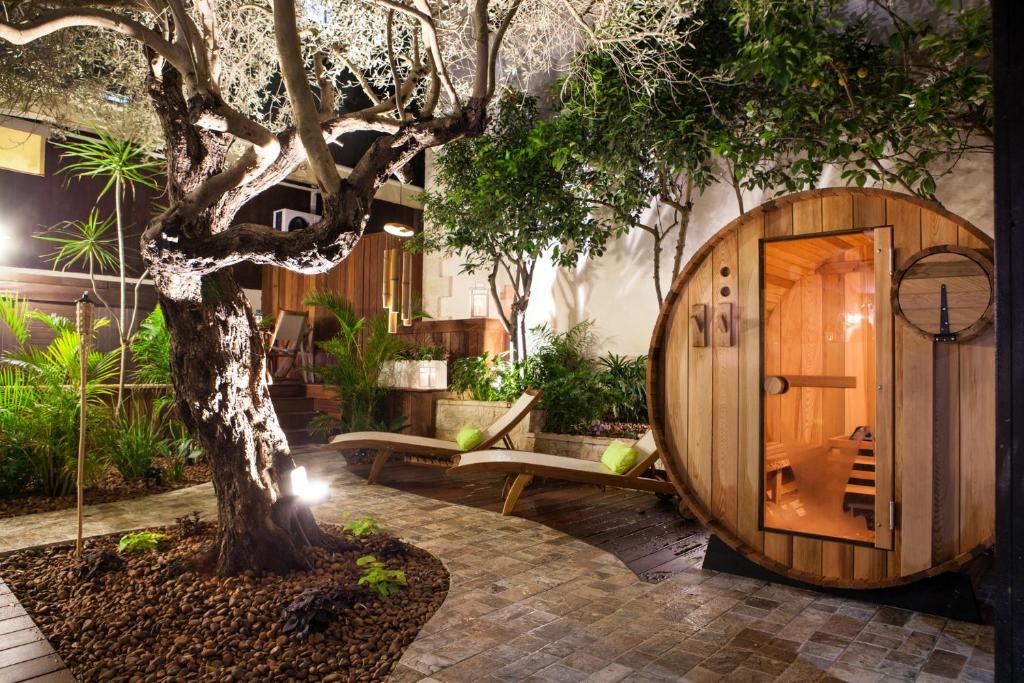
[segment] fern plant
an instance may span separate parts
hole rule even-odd
[[[7,351],[0,360],[0,460],[0,469],[13,478],[0,484],[0,489],[15,493],[33,480],[44,495],[59,496],[71,493],[76,478],[79,423],[79,337],[72,322],[65,317],[29,310],[27,302],[11,294],[0,293],[0,320],[10,331],[15,341],[15,347]],[[120,353],[116,350],[108,352],[91,351],[87,360],[86,400],[90,406],[88,417],[92,426],[101,425],[108,411],[104,399],[112,393],[108,383],[117,376]],[[33,321],[42,323],[52,340],[44,346],[33,346],[30,325]],[[87,479],[98,473],[100,463],[93,448],[89,448],[86,469]],[[95,322],[96,329],[102,328],[108,321],[101,319]],[[87,435],[91,437],[96,430],[87,426]]]
[[[369,319],[358,317],[350,304],[335,293],[315,290],[303,299],[303,305],[325,308],[336,317],[340,331],[332,338],[317,344],[334,359],[331,364],[312,368],[313,372],[334,389],[341,405],[341,420],[325,415],[318,416],[309,423],[309,432],[326,437],[340,429],[344,431],[376,430],[399,431],[405,418],[388,423],[381,421],[380,409],[388,388],[380,382],[384,363],[398,359],[405,346],[398,337],[388,333],[386,315],[379,314]]]

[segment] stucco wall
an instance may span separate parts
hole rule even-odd
[[[591,260],[583,259],[574,270],[557,269],[548,261],[539,264],[527,317],[530,328],[545,322],[560,332],[581,320],[592,319],[602,349],[630,355],[646,353],[658,310],[652,278],[652,239],[648,233],[637,229],[611,244],[603,257]],[[961,160],[954,174],[938,180],[938,197],[947,209],[969,220],[991,236],[993,229],[992,156],[978,155]],[[424,264],[424,303],[434,317],[459,319],[469,316],[471,288],[478,282],[486,282],[486,278],[459,274],[459,259],[427,255]],[[740,213],[732,188],[717,185],[696,200],[684,254],[684,263],[707,239]],[[663,289],[668,289],[674,243],[662,253]],[[775,195],[757,192],[744,194],[744,206],[747,211]],[[831,170],[823,177],[819,187],[842,186],[838,170]],[[427,159],[427,187],[431,186],[431,163]]]

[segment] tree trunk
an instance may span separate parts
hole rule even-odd
[[[266,361],[262,342],[255,320],[242,290],[225,270],[198,280],[198,292],[187,298],[179,296],[181,283],[158,282],[160,301],[171,335],[171,368],[180,416],[202,445],[212,472],[218,503],[219,535],[211,554],[218,574],[228,575],[247,570],[279,572],[309,568],[301,548],[309,544],[333,548],[345,542],[327,535],[317,526],[308,508],[290,492],[290,472],[295,467],[272,403],[266,378]]]

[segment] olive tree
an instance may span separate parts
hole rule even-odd
[[[488,102],[504,82],[559,68],[573,50],[595,46],[623,66],[659,74],[662,49],[679,39],[673,29],[688,13],[689,1],[653,0],[640,6],[626,0],[476,0],[463,3],[422,0],[11,0],[0,3],[0,93],[7,108],[74,120],[111,111],[154,133],[166,161],[168,206],[145,228],[140,247],[171,334],[171,368],[179,414],[207,453],[218,503],[219,533],[213,557],[218,572],[233,573],[249,569],[283,571],[307,567],[303,545],[331,546],[307,507],[294,499],[289,473],[295,466],[269,397],[264,350],[253,314],[228,267],[243,262],[281,267],[308,274],[325,272],[344,259],[362,235],[376,190],[392,175],[404,176],[410,162],[421,150],[484,132]],[[290,232],[233,220],[242,205],[304,166],[323,197],[323,218],[307,230]],[[379,133],[348,176],[341,175],[329,147],[354,130]],[[370,105],[353,110],[339,85],[351,81],[360,84]]]

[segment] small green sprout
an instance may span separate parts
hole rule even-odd
[[[379,561],[372,555],[366,555],[357,559],[357,565],[365,568],[361,577],[358,581],[358,585],[366,585],[368,589],[376,593],[384,600],[408,584],[403,570],[388,569],[384,563]]]
[[[158,544],[169,537],[167,534],[157,532],[145,531],[127,534],[121,537],[118,544],[118,551],[122,553],[129,553],[149,551],[157,548]]]

